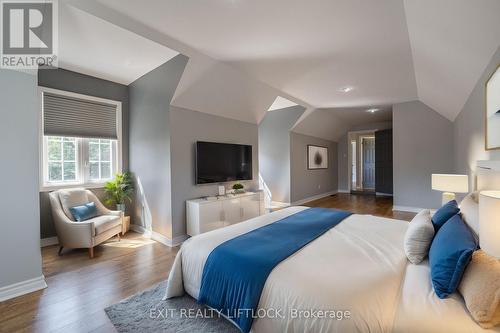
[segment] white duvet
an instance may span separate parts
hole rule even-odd
[[[352,215],[317,239],[276,266],[269,276],[262,292],[259,305],[260,309],[281,309],[281,314],[275,318],[258,318],[253,321],[252,332],[256,333],[273,332],[391,332],[407,261],[402,247],[404,235],[407,228],[407,222],[376,217],[369,215]],[[307,207],[291,207],[231,226],[193,237],[184,243],[177,256],[169,278],[166,294],[166,298],[184,295],[184,291],[196,299],[199,293],[203,268],[208,256],[215,247],[227,240],[305,209]],[[338,310],[344,316],[348,310],[350,316],[341,320],[329,318],[317,318],[318,310],[325,310],[328,317]]]

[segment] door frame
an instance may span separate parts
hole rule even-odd
[[[352,153],[351,142],[355,140],[357,147],[357,155],[359,156],[362,151],[361,146],[361,141],[360,137],[375,137],[375,133],[379,129],[372,129],[368,130],[350,131],[347,134],[347,145],[348,153],[347,164],[348,176],[347,183],[348,187],[347,190],[349,193],[353,190],[352,185]],[[362,174],[360,178],[359,166],[360,165],[360,159],[357,159],[357,185],[362,184]]]
[[[366,135],[360,135],[359,138],[359,142],[360,149],[359,156],[359,160],[361,168],[360,169],[359,176],[361,187],[360,189],[363,191],[367,189],[364,188],[363,182],[364,182],[363,176],[364,172],[364,162],[363,158],[364,146],[363,140],[366,139],[373,139],[374,149],[375,151],[375,132],[372,133],[374,134]],[[366,188],[369,190],[375,189],[375,185],[373,188]],[[374,171],[375,173],[375,168]]]

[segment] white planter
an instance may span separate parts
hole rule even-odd
[[[116,209],[120,211],[125,212],[125,204],[116,204]]]

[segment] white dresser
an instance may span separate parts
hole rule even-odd
[[[186,201],[187,223],[187,234],[192,236],[244,221],[256,217],[265,213],[263,196],[261,192],[247,192],[242,194],[223,196],[215,200],[199,199],[190,200]]]

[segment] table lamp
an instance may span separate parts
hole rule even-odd
[[[455,199],[455,193],[468,193],[468,175],[448,174],[432,174],[432,189],[434,190],[443,191],[442,198],[442,203],[443,205],[450,201]]]
[[[492,256],[500,259],[500,191],[481,191],[479,197],[479,226],[480,246],[483,251]]]

